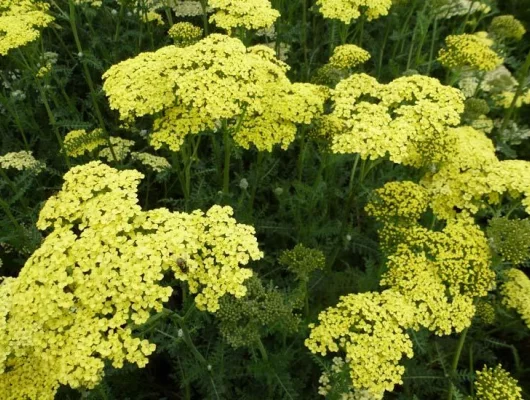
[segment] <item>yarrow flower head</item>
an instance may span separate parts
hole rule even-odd
[[[263,45],[246,48],[241,41],[223,35],[213,34],[193,45],[183,48],[172,46],[165,47],[153,53],[142,53],[136,57],[113,66],[104,75],[104,89],[108,96],[112,108],[119,110],[122,119],[128,120],[149,114],[162,113],[155,121],[150,143],[156,148],[165,146],[174,151],[178,151],[187,135],[215,129],[218,121],[224,121],[236,142],[244,148],[254,145],[260,150],[271,150],[276,143],[285,148],[293,141],[296,133],[296,124],[310,124],[315,117],[321,115],[327,94],[318,86],[302,83],[292,84],[284,74],[289,67],[275,57],[274,51]]]
[[[175,24],[169,29],[168,34],[173,40],[175,44],[180,47],[184,47],[195,43],[201,39],[203,35],[203,29],[199,28],[188,22],[180,22]]]
[[[147,23],[150,22],[155,22],[156,24],[161,26],[165,24],[165,23],[161,15],[155,11],[151,10],[150,10],[146,12],[148,13],[143,14],[142,17],[143,22]]]
[[[147,321],[152,311],[161,312],[173,289],[160,284],[164,276],[170,269],[176,279],[186,281],[199,309],[214,312],[219,308],[219,298],[228,293],[240,298],[247,292],[243,282],[252,275],[251,270],[239,267],[261,257],[252,227],[235,223],[230,207],[213,206],[208,212],[196,211],[189,214],[160,209],[143,212],[138,204],[137,187],[143,175],[134,170],[118,171],[99,162],[92,162],[72,169],[65,175],[63,189],[45,203],[36,225],[41,229],[53,229],[23,267],[18,277],[4,280],[0,285],[0,373],[0,391],[6,399],[32,398],[53,399],[59,384],[93,389],[102,377],[106,360],[119,369],[127,362],[145,366],[156,345],[135,337],[133,330]]]
[[[442,19],[448,19],[456,16],[471,15],[479,12],[485,14],[491,12],[491,7],[483,2],[475,0],[434,0],[432,3],[436,17]]]
[[[44,163],[35,159],[30,151],[21,151],[17,152],[13,152],[7,153],[0,157],[0,168],[5,169],[15,169],[19,171],[28,170],[33,172],[38,173],[45,169],[46,167]]]
[[[394,162],[418,167],[442,161],[454,141],[444,133],[450,127],[460,123],[460,114],[464,109],[463,96],[457,89],[441,85],[437,79],[419,75],[401,77],[385,85],[378,83],[376,79],[365,74],[354,74],[340,82],[332,92],[332,112],[320,119],[320,132],[324,137],[328,137],[331,143],[331,150],[335,153],[359,153],[362,159],[374,159],[388,156]]]
[[[526,31],[522,23],[518,20],[512,15],[505,15],[501,16],[494,17],[489,27],[489,33],[497,39],[503,40],[507,40],[512,39],[517,41],[521,40]]]
[[[501,286],[502,304],[510,309],[514,309],[521,317],[529,329],[530,327],[530,280],[526,274],[523,271],[513,268],[505,272],[505,283]]]
[[[494,42],[480,33],[470,34],[450,35],[446,37],[445,41],[446,47],[440,50],[438,58],[441,64],[448,68],[455,68],[470,67],[482,71],[492,71],[503,62],[503,58],[498,55],[491,47]]]
[[[13,1],[3,0],[0,3],[0,55],[6,55],[10,50],[18,48],[37,39],[40,35],[40,29],[49,25],[53,22],[54,18],[47,13],[49,5],[40,1],[24,0]]]
[[[329,61],[329,64],[336,68],[345,69],[353,68],[358,65],[362,64],[370,59],[370,53],[363,49],[355,45],[349,44],[338,46],[333,50],[333,53]]]
[[[243,28],[251,30],[265,29],[271,27],[280,15],[278,11],[273,9],[269,0],[209,0],[209,5],[216,11],[210,18],[210,22],[215,23],[217,26],[230,32],[237,28]]]
[[[116,160],[117,161],[121,161],[125,159],[130,152],[135,143],[133,140],[125,139],[117,137],[110,137],[110,145],[102,149],[99,153],[99,157],[106,159],[108,162]],[[107,145],[109,143],[106,141]]]
[[[167,159],[163,157],[153,155],[148,153],[142,152],[131,152],[131,158],[136,161],[139,161],[140,163],[156,172],[162,172],[166,171],[171,168],[171,166]]]
[[[318,325],[310,324],[311,333],[305,344],[311,352],[323,354],[340,352],[345,354],[350,368],[350,376],[353,388],[360,391],[365,390],[380,399],[383,391],[392,391],[397,384],[402,384],[402,376],[405,368],[399,364],[403,357],[411,358],[413,354],[411,340],[405,330],[413,325],[414,312],[412,307],[401,294],[391,290],[387,290],[381,293],[364,293],[342,296],[338,304],[321,312],[318,318]]]
[[[476,391],[476,396],[477,400],[522,400],[522,390],[518,385],[518,383],[500,364],[493,368],[486,366],[480,371],[476,371],[476,378],[474,384]]]
[[[354,20],[358,19],[362,14],[370,21],[378,18],[387,15],[392,4],[392,0],[317,0],[317,5],[319,8],[320,12],[325,18],[332,19],[337,19],[346,24],[350,24]]]

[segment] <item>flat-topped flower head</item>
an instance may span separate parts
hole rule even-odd
[[[476,378],[474,383],[476,391],[476,396],[477,400],[522,400],[522,390],[518,385],[518,383],[500,364],[493,368],[484,365],[482,370],[476,372]]]
[[[378,18],[387,15],[392,4],[392,0],[318,0],[316,4],[319,8],[320,12],[325,18],[332,19],[337,19],[346,24],[349,24],[363,15],[370,21]]]
[[[35,159],[30,151],[20,151],[18,152],[13,152],[7,153],[0,157],[0,168],[8,170],[13,169],[20,171],[26,170],[38,173],[45,169],[46,165],[42,162]]]
[[[441,64],[448,68],[457,68],[470,67],[477,70],[484,71],[492,71],[503,62],[503,58],[498,55],[491,47],[493,41],[485,36],[484,33],[450,35],[446,37],[445,42],[446,46],[439,51],[438,59]]]
[[[144,212],[138,204],[137,191],[142,174],[134,170],[118,171],[99,162],[93,162],[72,168],[65,176],[62,190],[46,202],[39,216],[38,228],[52,230],[22,269],[18,277],[0,282],[0,372],[0,391],[5,399],[26,398],[52,399],[59,385],[94,388],[102,378],[106,360],[119,369],[127,362],[144,367],[156,345],[135,336],[134,330],[149,319],[152,312],[161,312],[173,289],[160,283],[166,274],[172,272],[176,280],[186,281],[199,309],[214,312],[219,308],[219,299],[228,293],[240,298],[247,292],[243,282],[252,275],[252,270],[240,267],[263,256],[258,248],[254,230],[251,226],[239,224],[232,218],[233,210],[229,207],[212,206],[206,213],[198,210],[188,214],[159,209]]]
[[[333,67],[343,69],[348,69],[353,68],[359,65],[364,63],[370,59],[370,53],[363,49],[355,45],[349,44],[338,46],[334,49],[329,62]]]
[[[37,39],[40,35],[40,29],[45,27],[52,23],[54,18],[47,13],[49,5],[43,2],[27,0],[19,0],[17,1],[9,1],[0,3],[0,55],[6,55],[10,50],[18,48]]]
[[[530,258],[530,220],[526,219],[509,219],[505,217],[495,217],[490,220],[487,230],[490,245],[495,252],[501,255],[503,259],[517,265],[522,263]]]
[[[163,157],[153,155],[148,153],[142,152],[132,152],[130,157],[134,160],[139,162],[150,169],[156,172],[163,172],[169,170],[171,166],[167,159]]]
[[[329,353],[345,353],[350,369],[350,375],[353,388],[357,391],[366,391],[379,398],[384,391],[393,391],[396,384],[402,384],[402,378],[405,368],[399,364],[403,357],[412,358],[412,343],[409,336],[405,330],[412,326],[414,318],[414,309],[401,294],[391,290],[387,290],[381,293],[371,292],[342,296],[338,304],[321,312],[318,317],[318,325],[310,324],[311,333],[305,344],[311,352],[325,355]]]
[[[340,82],[332,92],[332,112],[321,119],[322,134],[330,139],[332,152],[341,154],[358,153],[364,159],[372,159],[388,157],[394,162],[419,167],[442,161],[446,158],[447,151],[453,144],[453,139],[446,136],[446,130],[460,122],[460,113],[464,111],[463,95],[456,89],[441,85],[437,79],[419,75],[401,77],[385,85],[378,83],[376,79],[365,74],[354,74]]]
[[[215,23],[217,26],[230,32],[235,29],[240,28],[251,30],[266,29],[271,27],[280,15],[278,11],[273,9],[269,0],[209,0],[209,5],[213,8],[215,12],[210,18],[210,22]]]
[[[308,84],[292,84],[285,74],[288,68],[286,64],[277,59],[273,50],[263,45],[246,48],[240,40],[223,35],[213,34],[193,45],[183,48],[169,46],[152,53],[144,53],[111,67],[104,75],[105,80],[104,87],[112,108],[119,110],[122,119],[130,120],[145,115],[159,113],[150,140],[155,149],[166,145],[170,150],[178,151],[187,135],[213,129],[219,121],[224,121],[238,144],[246,148],[253,144],[260,150],[271,150],[276,143],[286,147],[293,141],[297,124],[308,124],[322,113],[326,97],[320,87]]]

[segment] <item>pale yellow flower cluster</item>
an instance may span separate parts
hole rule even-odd
[[[276,143],[285,148],[293,141],[296,131],[296,124],[307,124],[322,113],[326,94],[320,87],[308,84],[292,84],[285,75],[288,66],[276,58],[273,50],[263,45],[246,48],[240,40],[223,35],[213,34],[193,45],[183,48],[169,46],[152,53],[144,53],[111,67],[104,75],[105,80],[104,87],[112,108],[119,110],[122,119],[130,120],[136,117],[158,113],[162,114],[155,122],[151,143],[156,149],[165,146],[174,151],[178,151],[186,135],[214,129],[217,121],[224,121],[238,144],[246,148],[253,144],[260,150],[271,150]]]
[[[422,226],[419,222],[420,217],[427,211],[429,202],[428,191],[420,186],[411,182],[393,182],[376,191],[376,198],[365,207],[368,214],[376,217],[383,225],[380,235],[383,247],[388,254],[388,270],[383,277],[381,283],[399,292],[415,305],[415,313],[414,328],[425,327],[440,335],[461,331],[470,325],[474,313],[473,298],[485,296],[495,285],[495,274],[490,265],[490,251],[485,235],[469,216],[461,215],[447,221],[445,228],[439,231],[433,231]]]
[[[354,20],[358,19],[362,14],[370,21],[378,18],[387,15],[392,4],[392,0],[318,0],[316,3],[321,13],[325,18],[332,19],[337,19],[346,24],[350,24]]]
[[[508,308],[513,309],[518,313],[529,328],[530,328],[530,280],[526,274],[522,271],[514,268],[508,270],[505,274],[506,281],[501,287],[502,303]]]
[[[7,0],[0,0],[0,55],[5,55],[12,49],[18,48],[37,39],[40,34],[39,29],[43,28],[51,24],[54,18],[47,13],[49,6],[48,4],[32,0],[19,0],[15,1]]]
[[[438,59],[441,64],[448,68],[455,68],[470,67],[482,71],[492,71],[502,63],[503,59],[491,48],[493,41],[487,38],[487,34],[479,32],[480,33],[470,34],[450,35],[446,37],[445,42],[446,46],[439,51]]]
[[[363,49],[355,45],[349,44],[334,47],[332,56],[330,57],[329,64],[335,68],[346,69],[353,68],[359,65],[364,63],[370,59],[370,53]]]
[[[163,157],[153,155],[148,153],[142,152],[131,152],[131,158],[136,161],[139,161],[140,163],[156,172],[162,172],[168,170],[171,166],[167,159]]]
[[[102,377],[106,360],[119,369],[126,361],[144,367],[156,346],[134,336],[134,329],[147,321],[153,311],[161,311],[173,288],[159,285],[164,276],[171,269],[176,279],[187,281],[199,309],[217,311],[219,298],[227,293],[241,297],[247,292],[243,282],[252,275],[251,270],[239,267],[262,257],[252,227],[236,223],[229,207],[213,206],[208,212],[196,211],[189,214],[160,209],[143,212],[138,204],[137,187],[143,175],[133,170],[118,171],[99,162],[92,162],[72,169],[66,174],[62,190],[47,201],[42,210],[37,225],[41,229],[53,229],[22,269],[18,277],[5,279],[0,285],[0,389],[3,399],[53,399],[59,384],[93,389]]]
[[[28,170],[37,173],[41,172],[46,167],[44,163],[35,159],[30,151],[20,151],[18,152],[13,152],[7,153],[0,157],[0,168],[5,169],[15,169],[19,171]]]
[[[142,20],[147,23],[150,22],[154,22],[158,25],[160,26],[165,25],[165,23],[161,15],[155,11],[151,10],[150,10],[143,14],[142,16]]]
[[[305,343],[311,352],[325,355],[330,352],[335,353],[340,352],[345,354],[349,365],[353,389],[361,391],[365,390],[376,398],[381,398],[381,393],[393,390],[395,385],[403,383],[401,379],[405,368],[399,364],[403,357],[411,358],[413,355],[411,339],[405,330],[412,326],[414,318],[414,310],[401,294],[391,290],[387,290],[381,293],[364,293],[342,296],[338,304],[321,312],[318,318],[318,325],[310,324],[311,333]]]
[[[500,364],[493,368],[485,366],[481,371],[476,371],[476,379],[474,383],[476,391],[476,400],[522,400],[522,390],[518,385],[518,383]]]
[[[109,162],[114,161],[114,155],[117,161],[121,161],[125,159],[130,152],[135,143],[133,140],[125,139],[118,137],[110,137],[110,143],[112,147],[112,152],[109,146],[102,149],[99,153],[99,157],[106,159]],[[107,143],[107,141],[104,142]]]
[[[217,26],[230,32],[238,28],[242,28],[251,30],[266,29],[271,27],[280,15],[278,11],[273,9],[269,0],[209,0],[209,5],[213,8],[215,12],[210,18],[210,22],[215,23]]]
[[[446,129],[460,123],[460,115],[464,109],[463,95],[456,89],[441,85],[437,79],[419,75],[401,77],[385,85],[378,83],[376,79],[366,74],[355,74],[340,82],[332,92],[332,112],[321,119],[321,133],[331,140],[331,150],[335,153],[359,153],[362,159],[374,159],[388,156],[394,162],[419,167],[444,160],[452,142],[446,135]]]
[[[473,215],[487,204],[498,204],[502,199],[503,194],[515,199],[523,197],[522,204],[529,211],[530,205],[530,163],[522,160],[511,160],[499,161],[496,156],[494,147],[492,142],[485,134],[470,127],[461,127],[447,131],[447,138],[453,137],[455,144],[452,149],[447,151],[447,160],[441,165],[439,170],[427,173],[422,179],[422,183],[428,190],[432,198],[431,205],[438,217],[445,218],[451,218],[456,214],[456,209],[469,211]]]

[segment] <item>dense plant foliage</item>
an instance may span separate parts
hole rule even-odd
[[[530,112],[530,1],[517,0],[0,0],[0,399],[284,399],[375,400],[384,399],[513,400],[530,398],[530,288]]]

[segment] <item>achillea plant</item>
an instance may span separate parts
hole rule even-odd
[[[134,336],[133,330],[147,321],[153,311],[160,312],[174,289],[159,283],[170,269],[175,278],[187,282],[191,293],[197,293],[195,300],[198,308],[215,312],[219,307],[219,298],[228,293],[240,297],[247,293],[243,282],[252,275],[251,270],[239,267],[261,257],[252,227],[235,223],[230,207],[213,206],[207,213],[198,211],[188,214],[159,209],[143,212],[138,204],[137,187],[143,175],[133,170],[118,171],[98,162],[72,168],[66,175],[62,190],[47,201],[40,214],[38,225],[40,229],[52,229],[38,250],[31,256],[17,278],[4,280],[0,287],[2,299],[0,341],[3,345],[0,357],[0,392],[5,399],[33,398],[52,399],[59,385],[93,388],[102,379],[105,359],[118,369],[126,362],[134,363],[141,367],[146,365],[148,356],[155,350],[155,345]]]
[[[326,18],[331,19],[337,19],[346,24],[350,24],[354,20],[358,19],[361,15],[365,15],[369,21],[387,15],[392,4],[392,0],[318,0],[317,5],[321,14]]]
[[[376,79],[365,74],[355,74],[340,82],[332,93],[332,112],[321,119],[321,134],[329,138],[332,152],[341,154],[358,153],[362,159],[374,159],[387,157],[394,162],[418,167],[441,161],[445,158],[454,141],[445,134],[446,129],[460,123],[460,114],[464,109],[463,97],[458,90],[443,85],[436,79],[418,75],[399,78],[386,85],[378,83]]]
[[[521,393],[522,391],[518,384],[517,380],[510,376],[510,375],[500,364],[495,367],[491,368],[485,365],[483,369],[477,372],[477,377],[475,382],[476,394],[477,400],[522,400],[523,398]]]
[[[214,9],[215,13],[210,17],[210,21],[216,24],[217,26],[230,32],[238,28],[242,28],[252,30],[265,29],[270,28],[280,15],[278,11],[273,9],[269,0],[210,0],[209,5]]]
[[[448,68],[457,68],[470,67],[477,70],[484,71],[492,71],[502,63],[503,59],[491,48],[493,41],[479,33],[475,34],[469,34],[451,35],[445,38],[446,47],[442,49],[439,53],[438,59],[442,65]]]
[[[240,41],[223,35],[213,34],[195,44],[182,49],[174,46],[165,47],[153,53],[143,53],[136,57],[113,66],[104,75],[105,81],[104,88],[112,108],[117,109],[123,119],[129,120],[136,117],[163,112],[162,116],[155,120],[151,143],[156,149],[165,146],[174,151],[178,151],[187,135],[214,129],[217,121],[226,121],[235,141],[244,148],[254,145],[260,150],[271,150],[277,143],[284,149],[293,141],[296,133],[296,124],[308,124],[322,113],[326,93],[317,86],[303,83],[292,84],[286,77],[287,65],[275,58],[274,51],[265,46],[255,46],[247,49]]]

